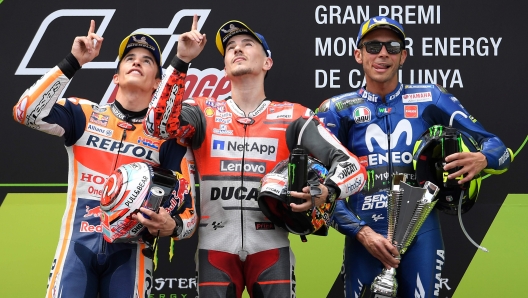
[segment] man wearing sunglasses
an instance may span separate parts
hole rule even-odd
[[[321,104],[317,114],[331,132],[358,157],[367,170],[368,182],[360,193],[338,202],[332,219],[334,228],[346,235],[344,261],[346,297],[359,297],[363,288],[368,287],[383,268],[397,268],[398,297],[427,297],[438,296],[442,268],[445,261],[444,248],[437,209],[433,210],[426,219],[413,243],[399,261],[399,252],[386,238],[388,229],[387,198],[393,174],[405,174],[408,183],[416,185],[416,178],[413,166],[413,146],[424,131],[435,124],[454,127],[472,136],[478,143],[479,152],[464,152],[448,155],[444,171],[460,167],[458,171],[449,175],[448,180],[465,175],[458,183],[462,185],[483,171],[496,174],[506,171],[511,160],[509,151],[498,137],[486,131],[479,122],[466,111],[456,98],[439,85],[404,85],[398,81],[398,71],[406,61],[405,36],[402,25],[390,18],[378,16],[368,19],[361,25],[357,39],[354,55],[356,62],[363,65],[366,86],[356,91],[332,97]]]

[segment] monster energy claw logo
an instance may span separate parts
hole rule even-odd
[[[288,178],[290,182],[290,184],[293,184],[295,182],[294,177],[295,179],[294,175],[296,166],[296,164],[292,163],[288,163]]]
[[[374,187],[375,177],[375,171],[373,170],[367,170],[367,191]]]
[[[440,136],[442,135],[443,130],[443,126],[437,125],[434,126],[429,128],[429,132],[431,137]]]

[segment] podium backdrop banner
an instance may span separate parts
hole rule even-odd
[[[29,233],[20,239],[38,251],[38,245],[31,244],[31,233],[10,221],[24,216],[24,210],[7,206],[22,206],[29,209],[46,207],[31,204],[36,194],[65,192],[68,171],[63,139],[44,134],[18,124],[13,120],[12,109],[24,91],[69,53],[75,36],[86,35],[92,18],[96,23],[96,33],[105,37],[100,55],[77,72],[63,93],[63,97],[75,96],[102,103],[114,101],[115,87],[111,80],[117,66],[118,47],[122,39],[135,30],[153,35],[161,46],[164,69],[175,54],[178,36],[190,29],[194,13],[200,17],[198,29],[208,37],[206,49],[191,63],[185,96],[211,96],[224,99],[230,95],[230,82],[224,77],[223,60],[213,41],[218,28],[228,20],[238,19],[265,36],[272,53],[274,64],[265,81],[266,94],[269,99],[298,102],[315,110],[325,98],[358,89],[363,83],[363,70],[353,57],[359,24],[370,17],[383,14],[400,22],[404,25],[409,56],[400,73],[402,83],[440,84],[450,92],[490,131],[498,135],[517,155],[509,171],[502,175],[485,178],[476,206],[462,217],[466,228],[476,242],[481,243],[488,231],[498,231],[494,226],[504,226],[504,237],[515,239],[518,226],[505,215],[497,217],[509,194],[528,195],[525,169],[527,154],[521,150],[528,133],[524,119],[528,106],[524,98],[527,62],[523,57],[528,46],[528,40],[522,37],[527,25],[519,2],[486,0],[475,3],[445,0],[428,3],[417,1],[347,1],[341,0],[329,1],[196,1],[190,2],[151,0],[79,1],[52,0],[48,1],[0,0],[0,26],[2,33],[0,84],[3,95],[0,103],[5,142],[1,149],[0,203],[7,197],[0,210],[1,219],[13,234]],[[443,275],[437,277],[438,297],[453,297],[459,285],[464,289],[488,287],[499,288],[498,279],[478,279],[479,270],[471,270],[472,261],[477,255],[480,264],[496,264],[489,271],[504,270],[509,262],[496,260],[503,257],[518,264],[499,276],[512,283],[516,271],[528,263],[527,254],[511,254],[498,248],[503,241],[495,232],[488,245],[489,255],[477,250],[464,236],[455,216],[441,215],[446,252],[437,259]],[[343,297],[339,261],[342,257],[343,237],[332,229],[332,236],[301,244],[295,236],[290,239],[297,257],[298,296]],[[171,252],[169,240],[161,241],[152,297],[196,297],[194,252],[198,240],[196,234],[192,239],[176,243]],[[17,267],[32,270],[33,261],[10,248],[7,241],[3,245],[0,263],[7,277],[0,286],[0,293],[14,295],[31,288],[30,298],[44,294],[49,267],[25,282],[28,287],[10,281],[26,279],[25,271],[9,274],[8,268],[14,259]],[[49,228],[45,243],[52,252],[42,256],[51,264],[59,228]],[[308,263],[320,261],[314,251],[331,253],[334,259],[333,265],[310,267]],[[61,219],[44,217],[35,225],[48,221],[56,225]],[[524,209],[528,211],[528,204],[515,197]],[[515,213],[510,206],[503,212]]]

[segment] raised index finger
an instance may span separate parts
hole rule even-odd
[[[197,30],[198,17],[196,13],[193,17],[193,22],[191,30],[194,31],[192,30]]]
[[[93,20],[91,20],[89,32],[88,30],[88,36],[91,36],[89,35],[95,32],[95,21]]]

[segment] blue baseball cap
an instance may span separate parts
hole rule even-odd
[[[225,56],[225,46],[229,39],[235,35],[244,34],[248,34],[254,37],[263,47],[267,57],[271,57],[271,52],[264,37],[260,34],[253,31],[248,26],[241,22],[236,20],[231,20],[222,25],[219,29],[216,35],[216,44],[218,49],[222,56]]]
[[[369,19],[363,22],[360,27],[356,43],[356,47],[359,47],[361,40],[365,35],[374,30],[383,28],[393,30],[397,34],[401,41],[405,43],[405,34],[402,25],[398,22],[390,18],[383,16],[377,16]]]
[[[124,38],[120,45],[118,53],[118,58],[119,62],[132,48],[142,47],[150,51],[153,55],[157,64],[158,64],[160,76],[164,73],[162,72],[161,59],[161,52],[158,44],[155,39],[151,36],[146,34],[139,33],[135,33],[128,36]]]

